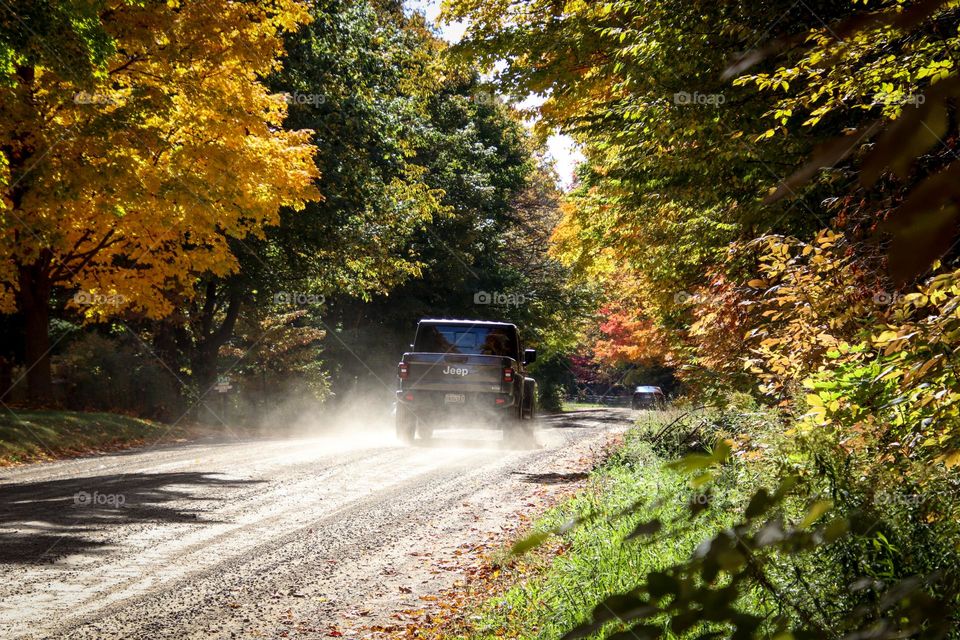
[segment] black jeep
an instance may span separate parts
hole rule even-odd
[[[510,323],[468,320],[424,319],[419,322],[414,343],[398,364],[398,385],[396,411],[397,436],[403,441],[411,442],[416,434],[429,439],[435,426],[450,418],[486,418],[507,429],[519,432],[523,430],[525,421],[535,417],[537,388],[535,380],[525,375],[525,366],[535,360],[536,352],[532,349],[522,349],[516,325]]]

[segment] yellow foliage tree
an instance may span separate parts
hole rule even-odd
[[[48,309],[55,290],[74,295],[67,303],[93,320],[127,311],[158,318],[171,312],[176,302],[191,294],[198,273],[227,274],[237,268],[227,240],[261,234],[264,226],[277,223],[281,206],[302,207],[305,201],[319,197],[309,131],[285,131],[285,97],[271,94],[260,80],[280,67],[284,35],[309,19],[307,9],[297,0],[242,2],[211,0],[128,3],[121,0],[105,0],[98,9],[98,19],[110,47],[91,73],[76,73],[55,42],[45,41],[7,54],[14,63],[0,72],[0,182],[3,186],[0,234],[0,312],[23,314],[26,330],[27,383],[34,401],[45,401],[50,395]]]

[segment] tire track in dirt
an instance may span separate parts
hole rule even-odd
[[[394,613],[417,606],[420,596],[442,592],[463,576],[456,571],[438,571],[452,560],[457,550],[508,524],[536,496],[537,478],[558,477],[627,424],[628,413],[602,409],[543,419],[538,436],[544,447],[526,450],[503,449],[486,434],[441,432],[429,446],[393,447],[389,438],[362,439],[353,446],[331,438],[236,443],[107,457],[103,464],[113,475],[170,476],[176,491],[162,507],[200,513],[193,522],[141,521],[90,520],[81,534],[100,543],[95,549],[75,548],[46,565],[24,561],[0,563],[4,587],[0,588],[0,634],[4,637],[137,638],[327,637],[369,625],[389,624]],[[92,463],[69,466],[69,476],[50,463],[46,475],[28,467],[20,484],[16,472],[6,474],[0,496],[49,480],[60,490],[83,482],[97,467]],[[25,531],[27,518],[50,512],[50,497],[63,497],[48,486],[34,513],[22,505],[15,521],[0,516],[0,535]],[[193,485],[179,477],[184,473],[202,473],[223,482]]]

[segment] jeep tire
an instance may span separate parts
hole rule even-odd
[[[396,411],[396,433],[397,437],[401,442],[409,444],[413,442],[417,428],[417,418],[412,412],[402,404],[398,403]]]
[[[523,409],[522,405],[518,405],[516,409],[502,419],[503,441],[518,445],[524,446],[533,440],[532,426],[528,426],[525,418],[527,412]]]
[[[422,440],[428,440],[432,438],[434,429],[433,425],[426,420],[417,420],[415,430],[418,437]]]

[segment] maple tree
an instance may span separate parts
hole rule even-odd
[[[950,250],[958,230],[956,142],[957,124],[951,114],[960,91],[960,81],[952,53],[958,42],[956,31],[956,3],[949,0],[918,1],[881,0],[852,6],[837,24],[814,26],[803,36],[807,44],[799,56],[775,60],[783,64],[770,71],[760,70],[736,78],[738,85],[753,85],[777,98],[765,116],[770,126],[758,139],[783,138],[798,130],[833,130],[842,134],[818,148],[809,161],[772,190],[766,202],[792,197],[812,184],[822,190],[845,190],[837,183],[852,173],[858,174],[859,194],[868,198],[852,207],[859,216],[885,220],[884,230],[890,235],[889,268],[897,284],[906,284],[927,271],[932,263]],[[733,66],[727,74],[743,71],[765,55],[753,53]],[[773,42],[768,49],[778,52],[787,42]]]
[[[765,97],[720,79],[733,56],[757,40],[755,29],[776,22],[778,29],[792,31],[815,19],[789,3],[756,4],[619,1],[606,3],[488,2],[465,0],[445,3],[447,17],[467,20],[466,41],[459,47],[464,57],[478,57],[491,65],[503,58],[494,71],[503,87],[522,96],[531,91],[545,96],[536,127],[541,136],[558,128],[582,143],[587,160],[579,171],[580,187],[566,198],[563,218],[554,238],[555,254],[570,265],[585,282],[601,282],[611,300],[632,299],[634,314],[649,319],[672,351],[688,347],[687,335],[699,289],[708,285],[711,268],[722,262],[730,241],[751,236],[774,221],[778,230],[800,234],[817,229],[804,207],[778,205],[765,212],[758,197],[779,174],[819,139],[822,134],[797,134],[775,146],[756,145],[752,140],[763,132],[762,115],[770,108]],[[629,280],[636,292],[627,296],[620,285]]]
[[[774,330],[769,318],[754,318],[744,307],[764,264],[740,249],[759,237],[808,238],[829,230],[846,235],[847,256],[817,255],[826,264],[806,286],[822,289],[818,320],[831,326],[846,322],[848,333],[869,324],[849,303],[895,287],[884,275],[885,250],[869,239],[879,230],[894,231],[890,255],[896,276],[921,265],[949,247],[953,237],[950,172],[954,154],[956,122],[946,117],[952,86],[953,6],[950,2],[804,3],[687,3],[629,0],[602,3],[494,2],[451,0],[444,5],[447,18],[468,22],[462,53],[490,64],[507,91],[545,93],[538,126],[543,135],[558,127],[583,143],[587,161],[580,171],[581,187],[566,198],[564,218],[554,237],[554,251],[585,281],[602,282],[611,301],[632,300],[624,323],[650,320],[688,375],[722,371],[742,383],[753,359],[740,344],[743,334],[760,336]],[[791,350],[777,366],[784,372],[806,370],[825,351],[817,336],[830,334],[814,322],[805,334],[780,337]],[[621,331],[600,350],[647,357],[648,342],[640,332]],[[789,180],[782,177],[812,152],[814,160]],[[862,184],[847,194],[842,189],[862,166]],[[894,122],[871,156],[872,143],[885,122]],[[804,302],[800,294],[778,298],[784,308]],[[803,184],[822,166],[833,165],[810,185]],[[900,135],[913,135],[910,145],[899,144]],[[836,273],[850,280],[837,287]],[[846,130],[845,145],[833,139]],[[879,225],[892,211],[891,224]]]
[[[367,366],[377,362],[389,367],[409,342],[411,327],[424,316],[513,318],[530,333],[524,339],[544,346],[573,326],[568,315],[582,305],[581,297],[566,290],[565,269],[545,252],[558,196],[552,174],[547,171],[518,114],[506,103],[494,97],[490,86],[481,82],[474,68],[451,65],[423,97],[424,116],[409,138],[415,151],[411,161],[425,168],[422,181],[439,194],[444,211],[410,235],[401,254],[417,261],[419,273],[387,291],[373,291],[368,300],[337,290],[331,297],[328,324],[346,328],[326,354],[342,368],[341,381],[368,375]],[[512,294],[517,305],[477,305],[474,295],[482,291]]]
[[[281,225],[267,233],[269,242],[283,251],[257,251],[265,256],[281,254],[285,262],[272,263],[289,285],[298,282],[326,295],[335,291],[363,298],[386,292],[419,273],[423,261],[407,249],[413,235],[427,225],[448,215],[443,191],[429,181],[430,165],[417,154],[431,125],[429,102],[443,90],[438,54],[441,45],[417,17],[405,17],[399,5],[351,0],[319,0],[310,3],[311,23],[286,38],[287,55],[282,71],[271,77],[271,87],[285,94],[291,102],[285,125],[288,129],[313,131],[312,142],[316,149],[315,162],[323,177],[324,200],[308,203],[303,212],[283,211]]]
[[[191,4],[66,3],[57,8],[19,7],[26,22],[65,27],[33,34],[15,19],[0,24],[10,58],[28,60],[69,93],[54,108],[70,118],[41,133],[52,138],[72,124],[83,128],[70,153],[36,169],[73,176],[64,186],[80,190],[81,177],[89,182],[75,199],[50,196],[77,235],[56,236],[54,220],[36,236],[52,243],[46,263],[53,278],[42,281],[46,304],[23,307],[18,283],[7,279],[4,311],[12,312],[2,368],[10,390],[12,365],[23,364],[36,402],[49,395],[49,353],[58,367],[67,346],[91,333],[109,339],[124,330],[144,359],[160,359],[162,383],[181,397],[166,399],[169,418],[177,417],[210,389],[220,372],[234,368],[236,351],[255,325],[281,334],[287,317],[306,335],[320,335],[377,305],[399,327],[413,306],[474,302],[462,287],[516,288],[532,295],[523,317],[557,345],[570,339],[564,312],[583,302],[564,288],[565,268],[544,253],[557,195],[544,185],[554,180],[541,171],[532,185],[538,152],[514,109],[496,98],[471,65],[447,64],[445,43],[434,35],[421,15],[407,15],[399,3],[358,0],[312,0],[236,7],[225,13]],[[147,41],[145,26],[169,23],[185,44]],[[335,339],[316,378],[356,356],[338,352]],[[43,175],[14,167],[25,178],[15,187],[46,188]],[[49,313],[57,330],[47,338],[46,321],[28,317],[35,310]],[[10,233],[28,233],[12,215],[26,215],[10,209]],[[14,276],[24,255],[10,252],[8,267]],[[103,246],[89,251],[98,235],[111,234]],[[28,329],[29,355],[20,346],[23,327]],[[67,65],[56,54],[69,50],[77,53]],[[97,204],[82,215],[69,208]],[[283,300],[313,299],[307,307]],[[524,204],[516,199],[525,189],[531,198]],[[218,49],[222,29],[231,32]],[[76,248],[67,243],[87,234]]]
[[[286,129],[310,129],[323,199],[309,202],[302,210],[281,209],[279,224],[266,229],[263,236],[229,240],[240,267],[228,275],[205,274],[195,280],[195,294],[161,322],[131,324],[195,396],[210,388],[220,371],[248,377],[251,369],[235,357],[254,344],[243,337],[262,322],[278,335],[261,334],[266,341],[280,340],[282,319],[294,314],[296,327],[308,334],[311,328],[326,335],[323,358],[301,372],[317,378],[316,388],[335,396],[354,387],[355,378],[369,375],[382,359],[390,363],[407,339],[411,320],[446,309],[461,316],[478,312],[466,287],[521,291],[530,302],[507,310],[553,346],[572,328],[567,314],[582,303],[565,289],[565,269],[545,252],[558,196],[553,176],[538,165],[537,150],[513,109],[493,95],[470,65],[448,65],[443,53],[448,46],[431,33],[421,15],[406,15],[398,4],[347,0],[309,1],[310,23],[285,36],[284,67],[269,77],[269,87],[287,99]],[[384,346],[384,334],[401,333],[394,346]],[[297,378],[299,373],[273,368],[274,375]],[[320,382],[328,376],[333,384],[328,391]]]
[[[282,128],[287,106],[283,96],[269,92],[262,79],[279,68],[284,34],[310,18],[304,6],[294,0],[262,2],[71,2],[50,10],[67,28],[48,39],[31,32],[28,4],[4,19],[0,119],[4,195],[0,236],[0,309],[20,312],[25,320],[27,381],[34,400],[50,398],[48,319],[52,295],[76,294],[66,303],[91,320],[131,312],[153,317],[164,316],[192,292],[195,278],[204,272],[222,276],[238,268],[228,239],[263,235],[263,227],[278,223],[281,206],[301,208],[305,202],[318,198],[309,132]]]
[[[853,498],[853,486],[873,500],[875,487],[918,486],[925,496],[937,486],[954,486],[958,461],[955,364],[957,291],[957,81],[956,72],[957,3],[945,0],[910,0],[791,3],[689,2],[654,0],[583,2],[447,0],[446,18],[467,22],[461,55],[484,60],[506,91],[545,97],[536,111],[541,136],[560,128],[582,144],[586,161],[579,171],[580,186],[563,201],[564,216],[553,238],[553,251],[582,282],[599,284],[604,294],[590,346],[600,358],[627,366],[657,357],[675,366],[701,399],[729,399],[731,390],[746,390],[776,409],[782,435],[759,458],[772,465],[811,465],[836,502],[837,522],[849,523],[851,538],[837,543],[840,569],[812,563],[831,574],[850,603],[861,597],[845,587],[860,571],[892,585],[937,566],[915,556],[907,539],[891,542],[894,533],[922,531],[944,549],[956,545],[945,522],[957,503],[884,513],[884,533],[859,526],[862,502]],[[639,579],[635,589],[602,601],[595,612],[595,626],[581,626],[571,636],[598,630],[613,612],[623,622],[655,611],[656,627],[637,625],[641,633],[660,638],[666,608],[675,632],[685,631],[708,610],[734,627],[739,637],[765,637],[744,610],[713,602],[683,603],[698,588],[699,563],[725,545],[722,533],[674,573]],[[867,629],[890,638],[939,629],[928,612],[956,602],[957,572],[945,568],[942,585],[929,583],[900,600],[916,609],[900,616],[880,612],[868,623],[854,606],[837,609],[838,628]],[[732,581],[739,575],[780,596],[763,578],[763,571],[796,561],[797,548],[770,555],[744,575],[727,566]],[[775,630],[799,638],[812,621],[800,616]],[[768,509],[758,492],[744,515],[749,523]],[[870,553],[871,545],[887,554],[883,568]],[[701,454],[681,462],[692,467],[708,459]],[[753,552],[750,541],[740,538],[739,551]]]
[[[280,319],[303,306],[281,302],[296,297],[318,301],[343,295],[362,300],[386,293],[422,273],[423,259],[409,246],[424,227],[449,215],[443,191],[428,183],[429,167],[416,155],[424,133],[431,125],[427,102],[440,90],[435,50],[439,45],[416,18],[407,18],[397,7],[353,0],[318,0],[308,3],[310,22],[285,37],[283,68],[270,75],[268,85],[288,102],[284,128],[310,131],[323,199],[308,202],[303,209],[282,208],[278,224],[267,228],[263,237],[231,242],[239,263],[238,272],[227,275],[210,274],[197,281],[195,300],[177,311],[171,323],[183,328],[179,348],[167,349],[170,369],[187,368],[194,385],[201,391],[214,384],[219,363],[231,362],[222,355],[233,351],[237,326],[263,321],[264,309],[272,309]],[[315,303],[296,322],[325,330],[322,314],[328,305]]]

